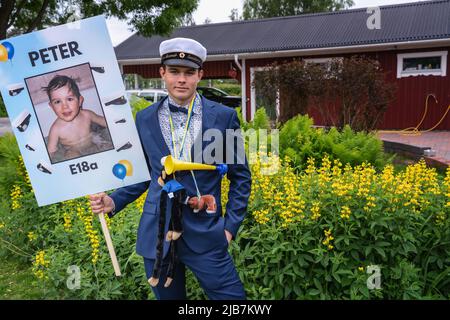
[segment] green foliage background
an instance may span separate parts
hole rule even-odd
[[[0,95],[0,117],[6,117],[8,116],[6,110],[6,108],[3,101],[2,97]]]

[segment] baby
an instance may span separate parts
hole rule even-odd
[[[70,77],[60,75],[56,75],[49,83],[47,87],[44,88],[49,98],[49,105],[55,113],[57,118],[50,128],[47,147],[52,158],[58,150],[58,142],[66,149],[65,158],[72,158],[83,155],[84,151],[92,145],[91,127],[91,123],[95,123],[106,128],[106,123],[105,118],[89,110],[83,110],[82,107],[84,99],[80,92],[76,82]]]

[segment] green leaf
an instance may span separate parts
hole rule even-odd
[[[284,298],[289,297],[290,293],[291,295],[292,290],[293,289],[289,286],[285,286],[284,291]]]
[[[383,258],[387,258],[386,257],[385,251],[381,248],[376,247],[374,248]]]
[[[301,297],[303,296],[303,292],[301,288],[299,286],[295,285],[294,288],[293,287],[295,293],[297,297]]]
[[[377,241],[375,244],[375,246],[382,246],[386,247],[391,246],[391,243],[383,241]]]
[[[282,284],[283,284],[284,273],[280,273],[278,276],[279,283]]]
[[[316,287],[319,291],[319,293],[322,293],[323,291],[322,285],[321,285],[320,281],[316,278],[314,278],[313,281]]]
[[[308,295],[315,296],[320,294],[320,291],[316,289],[311,289],[309,290],[308,291]]]
[[[350,253],[353,258],[358,261],[359,261],[360,257],[359,259],[359,254],[357,250],[352,250]]]
[[[334,272],[333,271],[332,275],[340,285],[341,282],[341,278],[340,278],[338,273]]]

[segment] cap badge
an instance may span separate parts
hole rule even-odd
[[[180,54],[179,52],[179,57],[182,59],[186,58],[185,57],[185,53],[181,52]]]

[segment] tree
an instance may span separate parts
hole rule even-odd
[[[378,61],[362,56],[353,56],[349,58],[336,59],[324,64],[307,63],[303,61],[297,60],[285,63],[275,63],[267,67],[265,71],[258,72],[252,85],[260,91],[273,105],[275,102],[274,93],[279,92],[279,98],[281,106],[279,121],[284,122],[299,114],[307,114],[309,107],[319,110],[322,117],[323,124],[342,128],[346,125],[357,131],[370,131],[376,128],[383,118],[389,104],[395,100],[396,84],[387,81],[387,74],[382,70]]]
[[[61,0],[0,0],[0,40],[13,36],[76,20],[74,17],[81,19],[97,15],[104,14],[108,17],[112,16],[122,20],[126,20],[131,25],[133,30],[137,30],[141,35],[148,36],[155,34],[168,35],[172,29],[181,25],[186,15],[192,14],[197,7],[199,0],[140,0],[96,1],[74,0],[69,1]]]
[[[231,21],[236,21],[240,20],[240,19],[239,15],[238,10],[237,8],[233,8],[230,13],[229,17]]]
[[[245,0],[243,8],[243,17],[245,20],[252,19],[266,18],[283,16],[300,15],[300,14],[339,10],[347,8],[354,4],[353,0],[277,0]]]
[[[295,60],[289,63],[274,63],[268,66],[266,70],[257,73],[252,84],[254,88],[258,90],[263,97],[263,101],[267,104],[265,106],[268,110],[275,109],[270,106],[275,106],[278,92],[279,94],[279,102],[281,106],[280,110],[279,121],[284,122],[298,114],[306,114],[308,104],[310,77],[306,65],[303,61]]]
[[[195,26],[196,24],[194,19],[192,13],[188,14],[182,19],[180,26],[184,27],[191,26]]]

